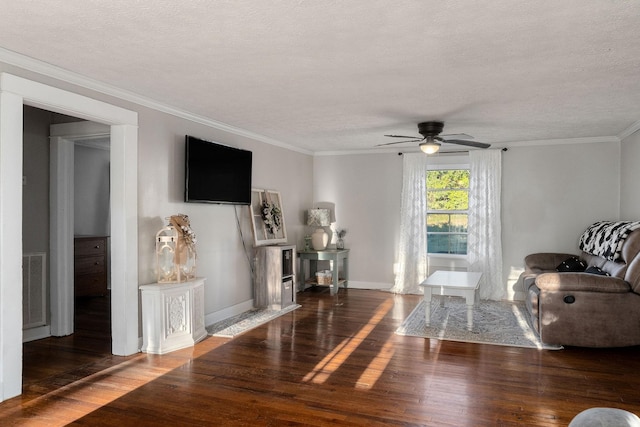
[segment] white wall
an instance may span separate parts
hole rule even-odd
[[[336,228],[346,228],[345,247],[350,249],[349,260],[349,274],[350,284],[355,287],[376,288],[389,288],[394,281],[393,267],[398,239],[400,220],[399,216],[402,182],[402,157],[395,154],[366,154],[362,155],[322,156],[314,156],[314,181],[313,188],[314,202],[335,202]]]
[[[312,175],[313,165],[311,156],[223,132],[209,127],[145,108],[134,107],[139,114],[139,186],[138,190],[139,240],[139,280],[142,285],[155,282],[155,233],[166,224],[165,218],[175,213],[183,213],[188,215],[197,237],[198,275],[206,278],[205,289],[205,314],[209,323],[235,313],[233,307],[241,305],[236,311],[251,307],[252,294],[250,265],[253,255],[246,253],[236,222],[236,212],[240,222],[246,247],[251,253],[253,243],[247,206],[236,206],[190,203],[184,203],[184,139],[186,134],[253,151],[253,164],[252,183],[254,188],[265,188],[280,191],[283,205],[289,243],[301,244],[303,237],[303,211],[311,202]]]
[[[510,149],[503,153],[502,215],[504,282],[510,297],[514,296],[513,285],[522,270],[524,255],[538,251],[560,251],[577,252],[577,241],[583,230],[592,222],[602,219],[618,219],[620,202],[620,143],[592,143],[554,146],[530,146]],[[398,238],[402,164],[402,158],[396,154],[339,155],[317,156],[314,161],[314,200],[336,202],[337,226],[349,229],[346,241],[351,250],[350,279],[354,282],[384,282],[389,287],[393,282],[393,266]]]
[[[640,168],[638,162],[640,159],[640,131],[635,133],[624,139],[621,144],[621,219],[626,220],[640,220],[640,191],[637,184],[640,183]]]
[[[23,252],[49,252],[49,127],[51,120],[51,114],[45,111],[34,108],[24,107],[23,176]]]
[[[74,235],[109,235],[110,224],[109,207],[109,176],[110,154],[108,149],[97,148],[76,144],[74,152]]]
[[[619,214],[620,143],[590,143],[509,148],[503,155],[502,217],[503,249],[503,275],[508,284],[507,290],[510,296],[514,294],[513,286],[523,268],[523,258],[528,254],[536,252],[559,252],[578,253],[578,239],[587,226],[598,220],[618,220]]]

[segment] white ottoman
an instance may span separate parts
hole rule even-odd
[[[568,427],[640,427],[640,418],[634,414],[624,410],[613,408],[591,408],[581,412],[573,418]]]

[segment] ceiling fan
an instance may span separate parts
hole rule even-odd
[[[411,142],[419,142],[420,149],[427,154],[434,154],[440,149],[441,143],[449,143],[484,149],[490,147],[490,144],[480,142],[470,141],[467,139],[473,139],[472,135],[460,134],[440,135],[445,123],[438,121],[423,122],[418,124],[418,132],[423,138],[399,135],[384,135],[385,137],[410,139],[407,140],[380,144],[376,146],[383,146]]]

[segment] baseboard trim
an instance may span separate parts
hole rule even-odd
[[[49,325],[38,327],[23,330],[23,337],[22,341],[24,343],[40,339],[47,338],[51,336],[51,329]]]
[[[358,289],[381,290],[389,290],[393,285],[389,283],[377,282],[355,281],[349,280],[348,284],[348,288]]]
[[[205,325],[208,326],[218,322],[250,310],[254,307],[254,303],[253,298],[244,302],[235,305],[206,315],[205,318]],[[384,290],[389,290],[393,285],[389,283],[374,282],[356,281],[348,281],[348,288],[355,289]]]
[[[224,320],[252,309],[254,305],[253,299],[251,299],[236,305],[205,315],[205,326],[208,326],[220,321]]]

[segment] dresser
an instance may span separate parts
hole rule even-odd
[[[74,240],[74,294],[76,297],[93,296],[103,296],[107,294],[108,282],[108,253],[107,249],[108,241],[108,236],[76,236]]]

